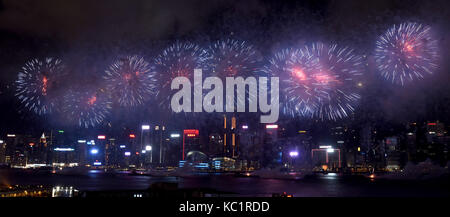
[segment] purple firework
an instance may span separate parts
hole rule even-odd
[[[227,77],[238,77],[240,76],[244,78],[251,76],[255,76],[260,69],[260,57],[257,51],[253,47],[245,41],[230,39],[226,40],[219,40],[208,47],[208,53],[210,58],[208,60],[208,68],[209,76],[217,77],[225,81]],[[246,98],[235,98],[233,99],[225,99],[228,101],[233,101],[237,104],[245,105]],[[249,101],[255,97],[251,91],[247,91],[246,97],[247,95]]]
[[[283,111],[288,114],[305,116],[318,118],[322,120],[335,120],[344,118],[354,111],[355,105],[360,100],[360,95],[355,92],[358,80],[361,76],[364,69],[363,58],[347,47],[340,47],[335,44],[330,45],[326,45],[322,43],[316,43],[299,50],[289,50],[283,51],[275,56],[271,61],[272,65],[278,65],[282,64],[285,66],[278,66],[279,70],[276,74],[280,75],[281,91],[284,96],[284,106]]]
[[[282,112],[288,115],[294,116],[298,114],[302,116],[311,116],[314,110],[315,103],[310,102],[311,90],[307,82],[300,82],[306,80],[306,76],[304,71],[310,71],[316,64],[315,58],[307,53],[303,53],[301,49],[287,48],[275,53],[271,59],[269,59],[268,64],[264,66],[263,71],[268,75],[280,78],[280,89],[281,87],[280,98]],[[297,94],[293,99],[292,94]],[[303,92],[298,90],[303,89]]]
[[[69,90],[64,97],[64,112],[68,118],[71,123],[75,123],[82,127],[88,128],[93,127],[103,122],[108,114],[110,113],[111,107],[111,103],[109,95],[103,90],[93,91],[81,91]]]
[[[199,46],[192,43],[186,42],[185,43],[176,41],[177,42],[163,50],[163,51],[155,60],[156,70],[158,74],[156,78],[158,83],[157,88],[158,89],[157,96],[160,101],[160,106],[165,107],[170,107],[170,99],[172,92],[170,86],[172,80],[176,78],[182,76],[193,80],[194,69],[204,68],[204,63],[207,58],[207,54],[204,49],[200,48]]]
[[[25,65],[19,73],[16,82],[17,87],[16,91],[16,95],[20,101],[25,107],[39,115],[51,113],[55,109],[55,105],[58,100],[59,92],[59,88],[61,88],[61,81],[66,75],[64,68],[65,68],[60,59],[52,58],[45,58],[44,60],[34,59],[26,63]]]
[[[110,66],[105,72],[104,80],[105,79],[108,91],[112,94],[113,98],[117,100],[120,105],[128,107],[133,106],[141,105],[153,95],[155,91],[156,82],[155,78],[156,74],[153,67],[141,57],[135,56],[127,56],[127,57],[119,59]]]
[[[218,41],[209,46],[207,51],[211,58],[207,61],[211,71],[211,76],[215,76],[223,79],[227,77],[244,76],[242,77],[251,76],[258,70],[259,65],[258,60],[259,56],[254,48],[245,41],[234,40],[232,39]]]
[[[411,82],[415,80],[422,79],[425,75],[432,74],[438,67],[437,63],[439,58],[437,40],[433,39],[431,27],[416,23],[403,23],[399,25],[395,25],[389,29],[380,37],[376,43],[376,47],[374,56],[378,70],[381,72],[382,76],[393,83],[403,85],[407,82]]]

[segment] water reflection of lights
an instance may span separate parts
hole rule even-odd
[[[329,180],[337,180],[338,178],[338,174],[336,173],[325,173],[323,177],[324,179]]]
[[[66,187],[62,186],[56,186],[52,188],[52,197],[73,197],[78,191],[79,190],[75,189],[71,186]]]
[[[91,174],[94,174],[101,173],[101,170],[89,170],[90,175]]]
[[[5,187],[0,187],[0,198],[9,197],[47,197],[51,191],[46,187],[42,185],[16,185],[10,186],[12,185],[8,185]]]

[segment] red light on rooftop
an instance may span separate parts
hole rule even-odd
[[[428,123],[429,126],[435,126],[437,124],[435,123]]]
[[[192,134],[195,136],[199,135],[199,130],[195,129],[187,129],[182,132],[189,137],[193,137],[191,136],[189,135]]]

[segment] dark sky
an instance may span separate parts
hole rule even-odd
[[[376,38],[392,25],[408,21],[420,22],[431,26],[437,34],[441,48],[442,64],[440,69],[436,74],[424,81],[401,88],[390,85],[382,81],[374,70],[369,67],[367,71],[368,83],[360,113],[376,113],[378,119],[397,122],[409,120],[439,119],[448,122],[450,97],[448,65],[450,5],[446,0],[434,1],[379,0],[375,1],[314,0],[302,1],[280,1],[248,0],[244,1],[190,0],[179,1],[171,0],[120,0],[19,0],[0,0],[0,73],[1,133],[5,132],[12,128],[16,129],[35,128],[41,129],[58,122],[57,117],[38,117],[21,109],[13,94],[14,90],[13,83],[21,66],[27,61],[35,57],[56,56],[62,58],[72,69],[73,82],[96,84],[101,73],[115,56],[127,54],[140,54],[150,59],[176,39],[189,40],[204,45],[217,39],[231,37],[247,40],[258,48],[264,56],[268,56],[277,49],[316,41],[335,42],[354,47],[359,53],[368,55],[369,63]],[[129,123],[150,116],[150,109],[143,108],[131,117],[121,113],[115,120],[134,119]]]

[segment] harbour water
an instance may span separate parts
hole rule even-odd
[[[149,188],[152,183],[162,182],[177,183],[179,188],[206,188],[213,189],[227,193],[234,196],[272,196],[272,194],[285,192],[296,197],[450,197],[450,179],[446,176],[438,179],[428,180],[392,180],[370,179],[363,176],[338,174],[334,173],[322,174],[318,174],[297,180],[265,179],[254,177],[239,177],[229,174],[205,174],[187,178],[175,177],[157,177],[138,175],[132,175],[128,173],[106,173],[100,170],[93,170],[84,175],[68,175],[48,174],[30,173],[18,171],[2,170],[0,173],[0,184],[5,185],[36,185],[59,186],[71,186],[81,191],[126,190],[143,190]]]

